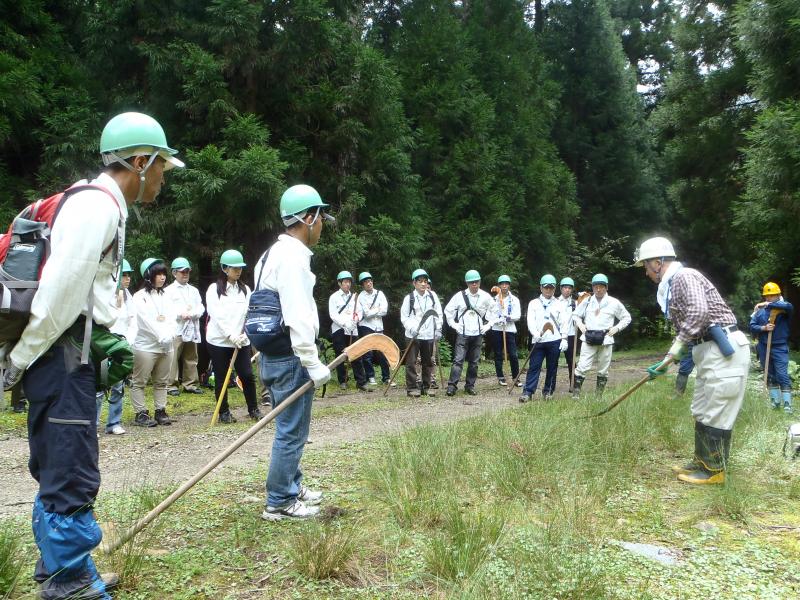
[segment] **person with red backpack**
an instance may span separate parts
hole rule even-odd
[[[30,404],[28,416],[30,472],[40,485],[33,507],[32,528],[40,554],[33,577],[42,585],[39,597],[49,600],[76,597],[110,599],[106,586],[113,579],[99,576],[90,554],[103,538],[92,509],[100,484],[95,394],[98,371],[95,338],[99,339],[116,320],[117,310],[114,302],[124,247],[125,225],[129,207],[137,203],[153,203],[164,181],[164,170],[185,165],[174,156],[177,152],[168,146],[162,126],[149,115],[131,112],[115,116],[105,126],[99,144],[105,170],[90,183],[80,182],[60,198],[50,226],[50,253],[41,271],[26,327],[6,358],[3,384],[7,389],[21,381]]]

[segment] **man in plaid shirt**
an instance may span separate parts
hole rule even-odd
[[[738,330],[735,317],[713,284],[697,270],[685,267],[678,260],[671,242],[667,238],[657,237],[644,241],[635,256],[635,266],[644,266],[647,277],[658,284],[657,300],[666,317],[674,324],[677,335],[665,358],[647,369],[652,379],[667,372],[668,361],[677,362],[687,353],[687,346],[693,341],[692,356],[698,370],[691,409],[695,422],[695,444],[694,459],[684,466],[676,466],[672,469],[681,481],[701,485],[724,483],[733,426],[743,401],[750,360],[749,345],[745,334]]]

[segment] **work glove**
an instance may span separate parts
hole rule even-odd
[[[674,361],[678,362],[687,355],[687,347],[685,343],[677,339],[673,343],[669,350],[667,354],[673,357]]]
[[[229,340],[235,347],[240,349],[244,346],[248,339],[245,334],[234,334],[229,336]]]
[[[566,351],[568,347],[568,343],[566,339],[562,339],[559,346],[559,350],[560,352],[564,352]]]
[[[481,334],[485,334],[493,325],[493,323],[492,322],[488,322],[482,326],[481,329]]]
[[[653,380],[658,377],[665,374],[668,369],[668,364],[664,364],[668,357],[665,357],[664,359],[654,364],[647,368],[647,371],[649,375],[649,380]]]
[[[320,388],[330,380],[331,376],[331,372],[329,368],[322,364],[308,368],[307,369],[308,373],[314,384],[314,388]]]
[[[21,379],[26,369],[21,369],[17,367],[9,360],[9,364],[5,369],[3,373],[3,389],[6,390],[10,389],[16,385]]]
[[[619,331],[617,327],[615,325],[608,330],[606,335],[610,337],[613,337]]]

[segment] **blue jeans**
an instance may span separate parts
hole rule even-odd
[[[277,508],[284,508],[292,505],[298,496],[303,475],[300,467],[300,463],[309,431],[314,393],[313,386],[278,415],[275,420],[275,434],[272,449],[270,466],[266,482],[267,498],[267,506]],[[264,386],[270,390],[273,409],[282,402],[311,378],[297,356],[269,357],[262,355],[260,361],[260,377]]]
[[[124,389],[124,381],[121,381],[112,386],[108,394],[108,400],[109,406],[105,429],[107,433],[116,425],[121,424],[121,419],[123,407]],[[106,392],[96,392],[97,418],[97,425],[99,426],[100,419],[103,402],[106,397]]]
[[[523,391],[524,394],[533,394],[537,390],[542,363],[546,361],[546,374],[542,394],[548,396],[553,394],[555,390],[558,365],[560,340],[556,340],[548,342],[538,342],[532,350],[530,365]]]

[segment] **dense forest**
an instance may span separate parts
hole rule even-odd
[[[630,263],[636,243],[655,233],[673,238],[681,259],[707,273],[744,318],[766,280],[777,281],[793,301],[800,281],[800,138],[800,3],[795,0],[372,0],[161,0],[0,0],[0,225],[4,226],[27,201],[55,192],[99,169],[98,142],[103,124],[116,113],[133,109],[156,116],[189,168],[171,173],[156,206],[129,220],[127,257],[134,266],[146,256],[187,256],[196,266],[192,278],[203,288],[216,273],[218,256],[225,248],[240,248],[251,265],[281,230],[277,207],[283,189],[297,182],[312,184],[332,206],[339,223],[324,233],[313,262],[320,301],[334,289],[338,270],[369,270],[397,307],[414,268],[424,266],[445,298],[461,287],[464,270],[478,268],[488,289],[500,273],[509,273],[524,301],[531,298],[543,273],[574,277],[582,289],[596,270],[610,275],[610,291],[628,304],[639,336],[661,328],[652,285]]]

